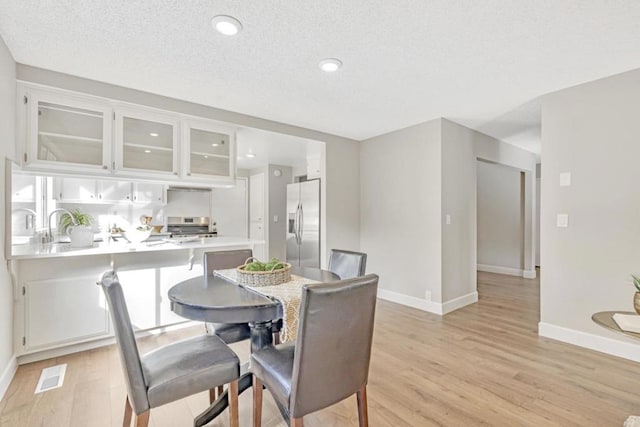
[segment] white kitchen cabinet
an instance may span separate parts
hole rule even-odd
[[[37,169],[60,171],[86,172],[96,174],[110,173],[108,166],[111,162],[111,127],[112,109],[108,104],[87,96],[71,94],[53,90],[21,86],[19,93],[24,103],[24,111],[25,115],[19,123],[24,123],[26,131],[22,130],[18,135],[25,133],[24,144],[20,148],[22,152],[22,163]]]
[[[70,203],[94,203],[98,202],[98,196],[97,180],[90,178],[58,177],[53,180],[53,198],[59,202]]]
[[[128,181],[98,180],[91,178],[61,177],[55,177],[53,183],[53,198],[59,202],[68,203],[134,203],[149,204],[153,203],[158,204],[164,203],[165,199],[165,186],[161,184],[145,183],[132,183]]]
[[[115,115],[115,170],[116,174],[147,177],[152,176],[160,177],[166,180],[175,180],[179,178],[179,151],[178,140],[179,120],[176,116],[143,109],[125,108],[116,108]]]
[[[126,271],[118,271],[118,276],[120,280],[125,298],[131,321],[134,330],[145,330],[153,328],[159,325],[157,321],[157,308],[156,269],[151,268]]]
[[[29,203],[34,203],[36,200],[36,190],[37,176],[32,175],[12,173],[12,202]]]
[[[167,296],[168,290],[177,283],[193,277],[201,276],[203,272],[200,260],[202,255],[198,253],[198,260],[194,260],[194,266],[190,268],[188,252],[184,251],[177,253],[131,254],[126,260],[127,265],[117,271],[124,293],[134,330],[146,330],[162,326],[166,326],[185,321],[185,319],[172,313]],[[116,261],[116,266],[121,262]]]
[[[198,180],[234,183],[235,177],[236,145],[235,128],[208,121],[190,119],[183,121],[183,152],[182,156],[183,160],[182,170],[185,178],[192,180]]]
[[[146,203],[150,204],[152,203],[161,204],[165,202],[166,198],[166,186],[161,184],[145,183],[133,183],[133,203]]]
[[[188,183],[218,185],[233,184],[236,173],[236,127],[186,115],[94,96],[68,92],[60,89],[18,82],[18,102],[24,106],[18,109],[17,126],[17,153],[21,153],[20,164],[24,169],[41,172],[68,173],[97,177],[111,175],[133,180],[140,178],[168,183],[179,181],[183,185]]]
[[[97,181],[96,185],[98,190],[98,201],[108,203],[128,202],[132,200],[132,186],[131,182],[125,181]]]
[[[23,297],[25,302],[24,319],[25,325],[23,341],[24,348],[30,351],[57,346],[64,344],[109,336],[109,318],[105,299],[101,288],[96,285],[96,276],[71,277],[70,278],[32,281],[24,283]]]

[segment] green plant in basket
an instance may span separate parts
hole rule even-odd
[[[265,266],[265,271],[269,271],[276,270],[284,268],[284,264],[277,258],[272,258]]]
[[[265,263],[260,261],[255,261],[248,264],[244,268],[245,271],[271,271],[281,269],[285,267],[283,263],[277,258],[272,258],[269,262]]]
[[[637,276],[632,274],[633,283],[637,291],[640,292],[640,277]]]
[[[61,214],[59,221],[59,226],[65,234],[68,228],[74,225],[73,222],[74,219],[77,225],[86,226],[91,226],[93,222],[93,217],[86,213],[82,213],[79,209],[75,209],[71,211],[72,216],[73,214],[73,221],[71,215],[67,213]]]

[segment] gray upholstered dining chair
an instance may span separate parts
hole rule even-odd
[[[231,427],[238,427],[238,380],[240,373],[239,360],[236,354],[218,337],[205,334],[173,343],[154,350],[140,357],[121,285],[115,272],[111,271],[104,274],[100,282],[107,299],[123,368],[127,393],[123,423],[124,427],[130,427],[133,412],[136,416],[135,427],[147,427],[151,409],[215,387],[229,382],[229,414]]]
[[[207,275],[213,274],[214,270],[230,269],[244,264],[247,259],[252,257],[252,249],[244,249],[242,250],[236,250],[209,252],[205,252],[203,261],[204,269]],[[225,343],[230,344],[250,338],[250,329],[247,323],[238,324],[234,323],[206,323],[205,326],[209,334],[214,334],[221,338]]]
[[[363,276],[365,274],[366,266],[367,254],[363,253],[336,249],[331,249],[328,268],[331,272],[336,274],[341,280]],[[275,344],[280,344],[280,331],[282,327],[282,320],[274,321],[273,332],[273,340]]]
[[[332,249],[330,255],[328,269],[337,275],[343,280],[362,276],[365,274],[367,257],[365,253],[336,249]]]
[[[250,249],[234,250],[205,252],[203,262],[204,270],[207,275],[212,275],[215,270],[231,269],[244,264],[246,260],[253,256],[251,248]],[[208,334],[215,335],[222,339],[225,343],[230,344],[250,338],[250,326],[246,323],[214,323],[206,322],[205,327]],[[210,400],[212,401],[224,391],[222,385],[215,389],[210,390]]]
[[[252,354],[250,368],[253,375],[254,427],[261,427],[262,397],[263,384],[271,392],[274,398],[288,410],[291,427],[302,427],[304,415],[328,407],[356,393],[357,397],[360,426],[368,426],[366,391],[372,344],[378,275],[371,275],[327,284],[307,285],[303,287],[297,338],[295,344],[289,343],[260,349]]]

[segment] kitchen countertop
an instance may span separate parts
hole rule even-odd
[[[94,243],[92,247],[86,248],[71,248],[69,243],[30,244],[12,245],[12,252],[8,259],[17,260],[45,258],[117,254],[151,252],[173,250],[232,247],[243,245],[261,244],[265,241],[257,241],[242,237],[219,236],[217,237],[200,238],[194,241],[182,243],[153,241],[148,243],[133,244],[122,241],[114,242],[113,241]]]

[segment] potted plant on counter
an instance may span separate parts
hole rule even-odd
[[[90,214],[82,213],[79,209],[75,209],[60,216],[59,223],[59,227],[62,231],[70,236],[71,247],[75,247],[79,248],[84,247],[89,247],[93,245],[93,231],[91,227],[94,218]]]
[[[74,219],[76,225],[81,226],[86,226],[90,227],[93,222],[93,217],[87,213],[83,213],[78,209],[74,209],[70,211],[71,215],[69,213],[64,213],[60,216],[59,223],[59,227],[63,233],[67,232],[68,228],[74,225]],[[71,216],[73,214],[73,220]]]

